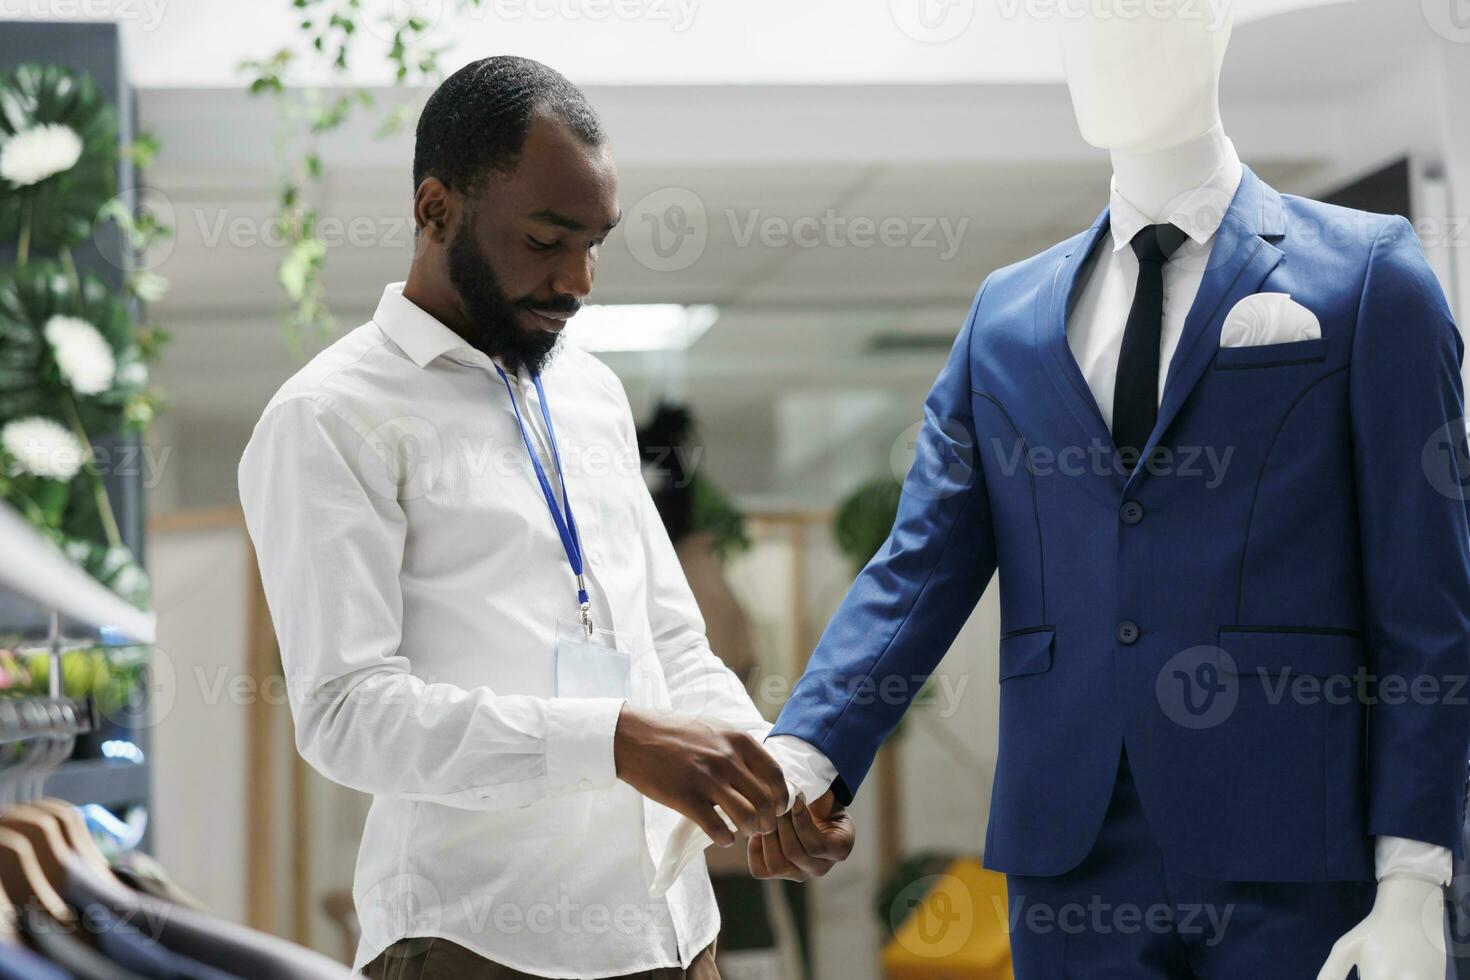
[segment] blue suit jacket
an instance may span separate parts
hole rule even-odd
[[[987,278],[925,405],[925,420],[891,537],[849,591],[774,728],[818,747],[839,770],[838,795],[850,800],[882,743],[963,625],[998,566],[1001,580],[1000,743],[986,846],[986,865],[1012,874],[1058,875],[1085,858],[1102,823],[1124,745],[1148,820],[1174,869],[1226,880],[1297,881],[1372,879],[1372,836],[1389,835],[1453,847],[1459,838],[1470,735],[1470,552],[1459,335],[1409,222],[1280,195],[1248,171],[1225,217],[1168,375],[1148,463],[1127,476],[1066,339],[1066,318],[1088,256],[1109,229],[1106,211],[1088,231]],[[1221,350],[1221,322],[1236,303],[1254,292],[1288,293],[1321,320],[1321,339]]]

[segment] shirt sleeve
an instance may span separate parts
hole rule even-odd
[[[838,774],[835,766],[822,752],[798,737],[789,735],[771,735],[763,745],[781,767],[789,786],[793,787],[792,800],[799,791],[808,801],[815,801],[824,795],[832,786]]]
[[[541,698],[431,682],[413,673],[414,651],[403,646],[403,603],[399,579],[407,528],[391,458],[380,439],[366,440],[358,420],[326,395],[310,394],[292,397],[267,408],[246,449],[239,468],[239,493],[277,635],[300,754],[327,778],[359,791],[483,810],[516,808],[562,792],[607,787],[616,782],[613,739],[622,699]]]
[[[1385,836],[1376,838],[1375,849],[1376,879],[1381,880],[1393,874],[1406,874],[1431,880],[1441,885],[1448,885],[1453,876],[1453,862],[1452,853],[1448,848],[1402,838]]]

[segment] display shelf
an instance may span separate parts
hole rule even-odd
[[[90,759],[66,762],[46,779],[45,795],[79,805],[95,803],[111,807],[147,802],[149,795],[149,764],[109,759]]]
[[[156,616],[132,606],[92,578],[38,532],[7,504],[0,503],[0,553],[6,557],[0,564],[0,586],[24,596],[43,608],[58,610],[64,615],[92,626],[115,629],[135,643],[152,644],[156,642]]]

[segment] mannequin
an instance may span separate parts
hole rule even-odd
[[[1059,17],[1059,32],[1066,77],[1082,137],[1091,145],[1110,151],[1116,192],[1155,222],[1167,222],[1175,206],[1234,160],[1234,150],[1225,135],[1218,104],[1220,72],[1232,29],[1228,9],[1216,11],[1179,0],[1170,16],[1107,16],[1087,3]],[[1446,957],[1442,936],[1424,925],[1436,921],[1442,886],[1425,875],[1394,871],[1381,877],[1372,913],[1337,943],[1318,980],[1339,980],[1357,965],[1361,980],[1439,980],[1446,975]]]
[[[1411,225],[1403,217],[1367,214],[1277,192],[1242,163],[1219,120],[1217,89],[1231,22],[1202,0],[1122,4],[1072,0],[1061,8],[1063,55],[1083,137],[1111,152],[1116,177],[1108,206],[1086,230],[986,276],[929,395],[892,532],[832,616],[766,743],[801,793],[850,803],[923,679],[951,647],[993,577],[1000,576],[999,745],[986,828],[985,867],[1006,874],[1012,965],[1018,979],[1127,976],[1144,980],[1260,976],[1279,980],[1441,980],[1446,964],[1437,926],[1463,813],[1470,716],[1448,698],[1317,699],[1281,688],[1304,678],[1338,684],[1356,675],[1446,685],[1463,676],[1470,637],[1470,530],[1463,501],[1423,479],[1422,437],[1464,417],[1462,337]],[[1212,478],[1183,461],[1201,451],[1232,454]],[[1071,916],[1081,909],[1130,910],[1132,924]],[[1222,916],[1215,930],[1200,924],[1202,909]]]

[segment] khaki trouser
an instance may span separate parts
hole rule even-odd
[[[521,972],[486,959],[458,944],[439,938],[403,939],[391,946],[365,967],[363,973],[370,980],[543,980],[535,975]],[[625,975],[610,980],[721,980],[715,964],[715,943],[711,943],[692,960],[687,970],[676,967],[654,969]]]

